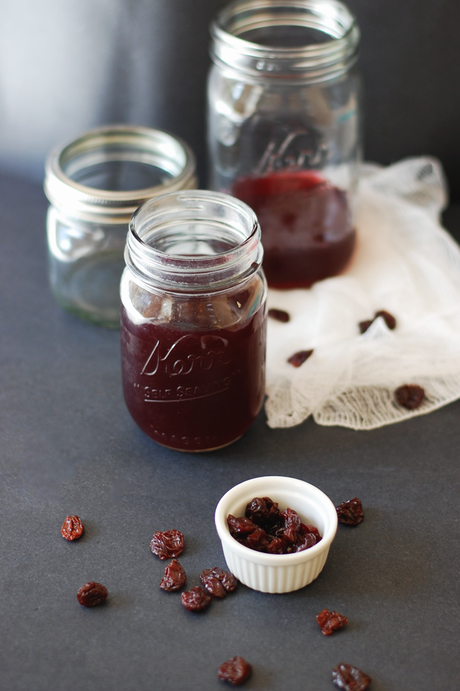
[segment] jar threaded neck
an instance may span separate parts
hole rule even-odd
[[[309,83],[314,83],[335,78],[348,71],[357,60],[360,33],[354,17],[345,5],[337,0],[236,0],[221,12],[211,26],[212,45],[211,54],[213,61],[256,79],[290,78]]]
[[[255,214],[246,204],[226,194],[204,191],[183,191],[160,196],[149,201],[137,210],[130,221],[125,253],[125,261],[128,268],[147,289],[160,288],[175,292],[213,292],[243,281],[260,269],[263,253],[260,237],[260,227]]]

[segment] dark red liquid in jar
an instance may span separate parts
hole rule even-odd
[[[238,439],[250,426],[261,409],[264,397],[266,309],[264,304],[244,322],[225,328],[180,328],[166,323],[150,322],[134,324],[123,307],[121,318],[121,335],[124,397],[131,416],[145,433],[164,446],[185,451],[200,451],[222,447]]]
[[[319,280],[339,274],[348,264],[355,246],[356,234],[352,226],[346,193],[326,181],[317,173],[310,171],[279,171],[260,177],[239,177],[233,185],[232,194],[253,208],[261,225],[264,250],[263,267],[269,286],[282,289],[308,287]]]

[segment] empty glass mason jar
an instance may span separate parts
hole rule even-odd
[[[209,187],[235,195],[254,209],[261,225],[264,250],[264,268],[269,286],[280,288],[308,287],[316,281],[342,272],[349,263],[355,244],[353,209],[361,153],[359,80],[356,68],[359,31],[354,18],[345,6],[336,0],[235,0],[220,13],[211,27],[213,64],[208,82],[208,140],[211,176]]]
[[[194,155],[185,143],[165,132],[143,127],[126,125],[111,125],[93,130],[50,153],[46,163],[45,192],[50,202],[47,219],[50,282],[57,301],[62,307],[84,319],[111,328],[119,328],[120,310],[119,284],[124,265],[123,255],[130,217],[137,208],[148,199],[170,191],[195,188],[196,184]]]
[[[184,451],[204,451],[219,448],[235,441],[249,428],[262,407],[265,387],[266,283],[261,267],[263,252],[260,240],[260,227],[252,210],[240,201],[224,194],[202,191],[172,193],[149,201],[134,214],[130,223],[125,255],[126,266],[121,283],[122,314],[121,325],[122,369],[125,401],[133,419],[145,433],[164,446]]]

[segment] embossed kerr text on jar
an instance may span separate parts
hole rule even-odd
[[[266,285],[260,266],[262,258],[259,227],[255,215],[246,205],[225,195],[205,192],[169,194],[145,205],[134,216],[130,225],[126,254],[127,267],[122,277],[122,351],[125,400],[132,417],[147,434],[163,445],[181,450],[198,451],[219,448],[239,438],[255,419],[263,404],[265,371]]]

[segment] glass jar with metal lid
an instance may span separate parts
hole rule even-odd
[[[119,286],[124,264],[123,255],[130,217],[139,206],[149,199],[168,192],[196,188],[195,161],[193,153],[185,143],[168,133],[145,127],[125,125],[111,125],[93,130],[51,152],[47,160],[44,188],[50,204],[47,219],[50,281],[57,302],[67,310],[85,319],[107,327],[118,328],[120,308]]]
[[[307,287],[316,281],[342,272],[352,256],[355,240],[353,209],[360,157],[360,110],[359,79],[356,67],[359,33],[354,17],[344,5],[336,0],[234,0],[219,15],[211,27],[212,40],[211,53],[213,63],[208,84],[208,136],[212,189],[231,193],[254,208],[261,225],[264,250],[264,268],[269,286],[279,288]]]

